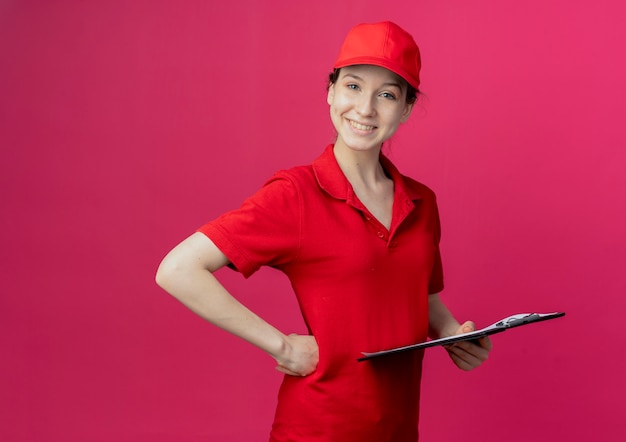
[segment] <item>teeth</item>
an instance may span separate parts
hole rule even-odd
[[[363,125],[354,121],[350,121],[351,126],[359,130],[367,131],[372,130],[376,127],[375,126],[371,126]]]

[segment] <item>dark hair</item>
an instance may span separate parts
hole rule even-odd
[[[414,104],[421,93],[419,90],[415,88],[406,81],[402,77],[398,76],[400,78],[404,81],[407,87],[406,98],[406,104]],[[328,75],[328,81],[327,90],[332,85],[336,83],[339,77],[340,72],[340,68],[336,68]]]

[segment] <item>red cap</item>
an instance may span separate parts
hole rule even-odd
[[[370,24],[360,24],[351,29],[344,41],[334,68],[340,68],[353,65],[364,64],[379,66],[388,69],[402,77],[412,86],[417,89],[420,83],[419,74],[421,63],[419,49],[412,36],[397,25],[389,21]]]

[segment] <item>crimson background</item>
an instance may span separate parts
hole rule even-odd
[[[325,100],[325,78],[347,29],[358,22],[392,19],[414,34],[422,49],[424,100],[394,140],[388,153],[402,171],[430,185],[439,194],[447,287],[443,296],[462,321],[471,317],[481,326],[516,312],[565,310],[566,318],[493,337],[496,347],[488,364],[471,374],[455,370],[442,349],[429,349],[424,365],[422,425],[423,440],[497,441],[620,440],[624,438],[623,314],[626,283],[626,203],[624,8],[621,1],[368,1],[105,1],[4,1],[0,2],[0,237],[2,289],[0,295],[0,439],[8,441],[266,441],[280,378],[267,355],[197,319],[154,285],[153,276],[162,255],[199,225],[238,204],[278,169],[311,161],[333,137]],[[246,304],[286,332],[305,330],[288,285],[277,271],[263,270],[246,282],[233,271],[221,271],[221,278]]]

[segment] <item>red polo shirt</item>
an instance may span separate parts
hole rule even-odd
[[[210,238],[244,276],[248,277],[263,265],[272,266],[284,272],[290,280],[309,331],[318,341],[320,358],[316,372],[306,377],[285,376],[281,389],[271,437],[272,441],[400,442],[417,440],[422,352],[409,352],[364,362],[356,362],[361,352],[382,350],[426,340],[428,328],[428,294],[443,290],[442,266],[439,251],[439,222],[435,196],[427,187],[402,175],[388,159],[381,154],[381,165],[394,183],[394,201],[391,228],[387,230],[358,199],[335,159],[332,144],[313,164],[279,172],[237,210],[225,214],[199,229]]]

